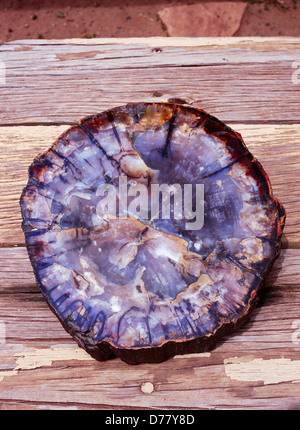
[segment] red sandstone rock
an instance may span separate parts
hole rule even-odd
[[[213,2],[211,3],[203,3],[195,5],[182,5],[165,8],[159,12],[159,16],[167,28],[168,36],[185,37],[220,37],[233,36],[239,27],[248,3],[238,2]]]

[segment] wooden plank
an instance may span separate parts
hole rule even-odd
[[[247,38],[223,39],[187,39],[155,38],[150,41],[146,39],[134,39],[130,42],[122,40],[97,39],[92,42],[75,42],[61,41],[40,43],[31,41],[10,43],[0,47],[0,57],[6,67],[6,83],[1,90],[2,109],[0,113],[0,124],[41,123],[67,123],[77,121],[80,117],[132,101],[166,101],[171,98],[179,97],[196,106],[202,108],[226,121],[244,122],[255,121],[285,121],[300,122],[300,85],[296,85],[293,76],[296,71],[293,67],[300,57],[299,39],[281,38],[267,42],[263,39]],[[14,103],[10,103],[13,91]]]
[[[16,41],[7,43],[0,48],[3,61],[10,60],[32,68],[35,66],[30,63],[29,58],[39,59],[41,56],[46,61],[54,58],[63,61],[69,61],[92,58],[102,61],[102,68],[107,70],[114,69],[151,67],[164,66],[163,67],[217,64],[223,65],[227,62],[242,64],[251,62],[264,63],[275,62],[279,60],[297,61],[300,50],[299,38],[213,38],[154,38],[100,39],[86,40],[82,39],[60,40],[38,40]],[[155,57],[158,59],[153,64],[153,54],[163,54]],[[41,69],[45,70],[45,64],[37,64]],[[17,52],[16,56],[11,57],[10,52]],[[249,58],[249,49],[252,53]]]
[[[290,409],[299,408],[299,361],[285,358],[260,358],[247,354],[239,357],[240,362],[236,357],[229,354],[214,353],[197,356],[194,361],[189,357],[177,357],[159,365],[142,365],[137,368],[131,369],[119,361],[113,360],[105,364],[92,361],[86,354],[80,351],[76,357],[74,348],[62,345],[53,348],[39,349],[25,347],[20,351],[9,350],[6,355],[8,359],[12,354],[13,358],[10,363],[10,368],[2,372],[1,391],[1,400],[4,405],[10,402],[27,402],[37,409],[48,405],[81,409],[90,405],[110,409],[114,407],[120,408],[169,409],[185,408],[192,409],[202,408],[215,409]],[[146,383],[152,388],[150,394],[142,391]],[[235,366],[239,363],[241,372],[236,371]],[[249,368],[248,375],[243,374]]]
[[[26,50],[28,46],[58,45],[81,46],[91,46],[98,45],[105,46],[130,45],[128,46],[143,45],[149,47],[172,47],[208,49],[221,49],[225,51],[233,49],[250,49],[254,47],[260,51],[275,51],[285,49],[299,49],[300,42],[298,37],[245,37],[162,37],[143,37],[121,38],[98,38],[86,39],[82,38],[60,39],[37,39],[21,40],[9,42],[3,46],[8,50],[14,49],[21,50]]]
[[[36,40],[11,42],[0,47],[0,59],[6,70],[6,84],[1,86],[0,133],[0,247],[0,297],[0,409],[68,409],[208,408],[291,409],[299,407],[300,369],[299,351],[300,343],[300,239],[299,193],[300,187],[300,124],[300,85],[293,79],[300,56],[300,38],[150,38],[146,39]],[[24,244],[18,200],[27,179],[27,169],[36,155],[49,148],[52,143],[69,125],[86,115],[132,101],[166,101],[171,97],[179,97],[217,116],[242,134],[247,145],[269,174],[275,194],[285,204],[287,215],[283,249],[262,289],[259,304],[252,314],[249,323],[218,343],[212,352],[175,357],[161,364],[130,366],[117,359],[101,363],[95,361],[76,345],[49,309],[37,286],[25,248],[12,245]]]
[[[283,241],[283,247],[300,246],[300,208],[298,203],[300,198],[300,125],[296,124],[287,125],[251,124],[231,124],[233,128],[241,133],[250,150],[264,166],[270,178],[274,191],[274,195],[282,200],[287,212],[287,219]],[[50,147],[52,143],[68,126],[29,126],[1,127],[0,156],[0,244],[24,244],[24,237],[21,228],[21,216],[19,206],[19,200],[23,187],[27,184],[28,168],[36,156]]]
[[[25,248],[0,249],[0,277],[2,281],[0,285],[0,400],[6,408],[17,404],[20,409],[29,407],[33,409],[58,407],[84,409],[88,407],[111,408],[224,408],[283,409],[298,407],[300,399],[300,362],[299,358],[300,336],[300,250],[283,250],[262,291],[259,306],[253,311],[250,321],[232,335],[218,343],[216,348],[210,352],[175,357],[161,364],[144,364],[137,366],[130,366],[116,359],[100,363],[95,361],[75,344],[49,309],[37,288]],[[24,276],[23,284],[20,273]]]

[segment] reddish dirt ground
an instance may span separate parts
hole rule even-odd
[[[31,0],[1,0],[0,21],[0,43],[14,40],[40,38],[56,39],[79,37],[83,38],[104,37],[135,37],[168,36],[167,28],[158,17],[158,11],[166,7],[181,4],[191,4],[200,3],[200,0],[179,1],[169,0],[165,1],[159,0],[106,0],[100,1],[88,0],[47,0],[43,1]],[[300,0],[247,0],[248,5],[239,29],[234,36],[300,36]]]

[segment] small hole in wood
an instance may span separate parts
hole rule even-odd
[[[141,384],[141,388],[140,386],[142,392],[146,394],[151,394],[154,390],[154,385],[150,382],[145,382]]]
[[[154,93],[153,91],[153,97],[159,97],[163,96],[163,93],[159,91],[155,91]]]
[[[153,48],[152,51],[154,53],[161,53],[162,51],[162,49],[160,48]]]

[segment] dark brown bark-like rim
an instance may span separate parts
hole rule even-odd
[[[90,355],[100,361],[117,356],[127,363],[160,362],[177,354],[208,351],[213,348],[217,340],[246,321],[258,298],[258,292],[280,251],[281,237],[285,221],[285,211],[279,200],[274,197],[269,179],[261,165],[250,153],[239,134],[214,117],[199,109],[170,103],[132,103],[84,119],[61,135],[48,151],[36,158],[29,169],[29,181],[21,196],[22,224],[28,252],[38,284],[48,304],[65,328]],[[150,213],[150,190],[153,184],[175,186],[193,185],[192,197],[196,200],[195,185],[204,185],[204,225],[198,229],[186,228],[190,219],[186,213],[179,220],[172,211],[170,219],[163,219],[160,204],[158,217]],[[125,214],[117,213],[117,217],[99,214],[98,208],[105,197],[98,188],[108,184],[121,196],[120,177],[126,178],[126,187],[144,186],[149,192],[146,196],[140,191],[128,198]]]

